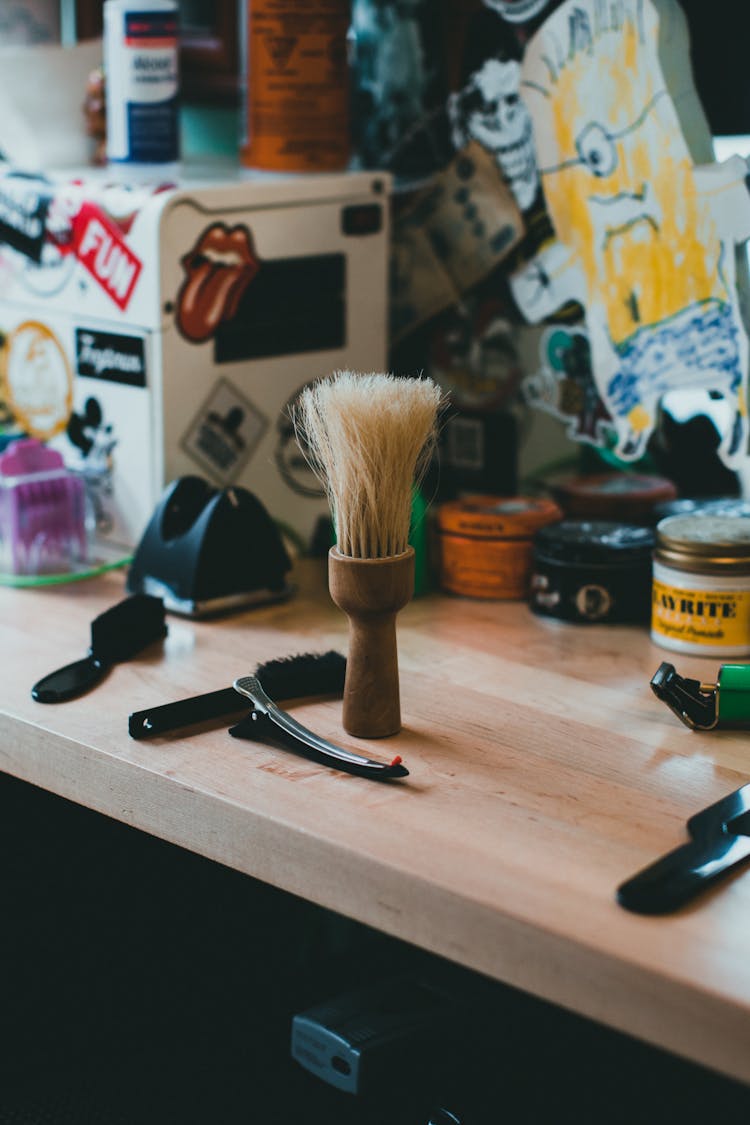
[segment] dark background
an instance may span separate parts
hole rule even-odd
[[[690,25],[692,57],[696,86],[701,97],[712,131],[716,134],[750,134],[750,3],[746,0],[680,0]]]
[[[475,974],[0,773],[0,1125],[428,1125],[432,1109],[443,1104],[459,1115],[461,1125],[702,1125],[708,1120],[742,1122],[750,1120],[750,1090],[607,1029]],[[459,1000],[463,1019],[455,1041],[437,1049],[420,1075],[408,1053],[395,1059],[390,1076],[367,1102],[329,1088],[289,1058],[291,1015],[348,990],[402,974],[440,984]]]

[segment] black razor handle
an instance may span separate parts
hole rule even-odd
[[[157,736],[179,728],[247,711],[249,702],[230,687],[132,713],[128,719],[128,731],[131,737],[141,740]]]
[[[644,914],[663,914],[675,910],[692,899],[736,865],[750,856],[750,837],[723,833],[710,838],[695,839],[665,855],[621,885],[617,892],[617,901],[628,910]]]

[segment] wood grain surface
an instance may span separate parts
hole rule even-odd
[[[40,590],[0,589],[0,608],[5,654],[0,713],[1,770],[489,975],[750,1083],[750,871],[740,872],[678,914],[659,918],[631,916],[614,902],[617,884],[686,838],[685,821],[693,813],[745,783],[750,772],[750,738],[747,732],[690,733],[651,693],[648,679],[666,654],[639,627],[581,627],[534,617],[524,604],[475,602],[436,595],[415,600],[398,615],[403,731],[385,742],[360,742],[343,733],[340,701],[307,701],[290,708],[296,717],[329,739],[387,759],[400,753],[411,774],[404,782],[378,783],[334,771],[284,751],[229,737],[222,725],[136,743],[126,733],[129,712],[221,687],[270,658],[346,645],[347,621],[329,600],[323,562],[297,565],[297,594],[287,603],[204,623],[169,617],[169,636],[132,661],[113,668],[100,686],[82,699],[51,707],[32,702],[29,689],[38,677],[86,653],[92,618],[125,596],[122,574]],[[712,681],[719,661],[679,656],[678,671]]]

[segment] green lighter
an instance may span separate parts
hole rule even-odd
[[[750,664],[726,664],[720,666],[716,683],[710,684],[680,676],[672,664],[664,662],[659,667],[651,680],[651,687],[659,699],[666,703],[683,723],[694,730],[707,730],[722,726],[750,725]]]

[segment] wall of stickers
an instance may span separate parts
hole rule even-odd
[[[561,420],[567,438],[609,449],[624,462],[639,462],[659,428],[663,401],[675,392],[701,392],[704,402],[724,404],[717,456],[733,471],[746,467],[749,434],[747,405],[748,339],[744,314],[750,210],[747,161],[738,155],[718,163],[713,156],[713,137],[694,83],[686,8],[679,0],[487,0],[465,22],[459,76],[443,105],[405,135],[401,149],[429,156],[442,165],[430,183],[470,155],[476,171],[479,151],[490,158],[504,190],[494,190],[482,167],[484,224],[493,209],[515,230],[500,253],[476,255],[478,277],[456,277],[437,294],[434,271],[419,271],[416,254],[398,264],[395,341],[428,316],[436,339],[446,338],[443,321],[487,301],[506,324],[508,342],[523,358],[522,396],[526,404]],[[396,221],[396,246],[433,241],[414,203]],[[458,382],[487,382],[469,343],[463,361],[451,363]],[[539,327],[531,359],[528,340],[531,325]],[[420,273],[433,279],[430,293]],[[446,260],[445,237],[437,241]]]

